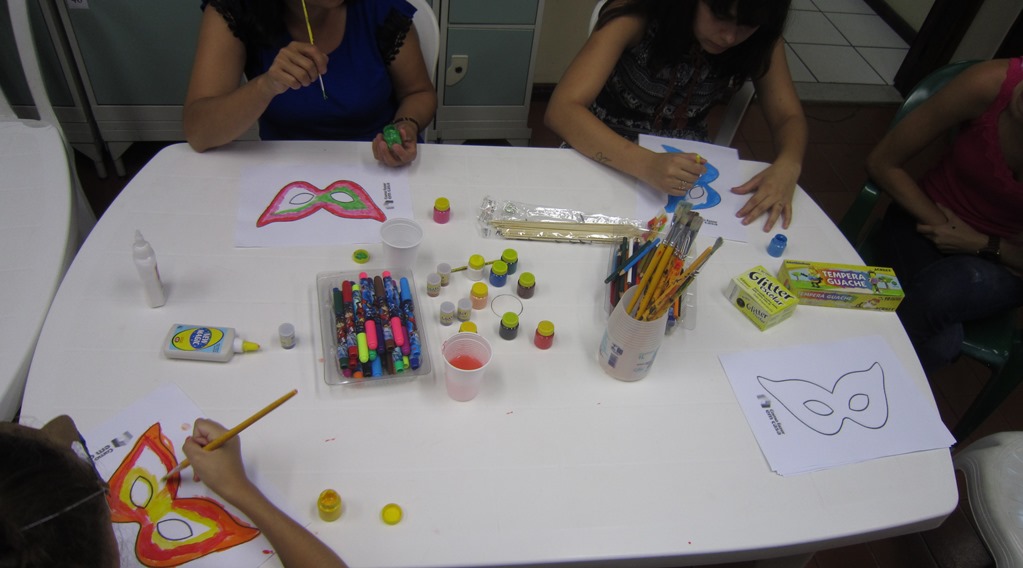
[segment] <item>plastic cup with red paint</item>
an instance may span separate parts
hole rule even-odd
[[[482,336],[475,333],[462,332],[456,334],[443,343],[441,351],[445,364],[445,384],[448,395],[456,401],[469,401],[477,396],[487,367],[492,357],[492,349],[490,343]]]

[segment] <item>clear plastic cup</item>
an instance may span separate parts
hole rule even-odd
[[[392,218],[384,222],[379,229],[381,237],[385,262],[384,266],[395,269],[414,269],[418,249],[423,237],[423,229],[415,220],[403,218]]]
[[[635,286],[626,291],[610,315],[598,352],[599,363],[604,371],[613,378],[624,381],[636,381],[645,377],[651,368],[664,337],[667,319],[667,312],[657,320],[645,321],[638,321],[626,312],[628,303],[639,288]]]
[[[445,362],[445,384],[448,395],[456,401],[469,401],[476,397],[479,391],[486,368],[492,357],[492,349],[490,343],[478,333],[460,332],[445,341],[441,349],[443,358]]]

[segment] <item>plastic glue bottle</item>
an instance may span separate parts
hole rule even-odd
[[[223,328],[192,325],[174,324],[168,333],[164,342],[163,351],[164,355],[169,358],[224,362],[229,361],[235,353],[242,353],[256,351],[261,347],[257,344],[238,338],[233,328]]]
[[[146,300],[150,308],[162,307],[166,302],[166,296],[157,265],[155,254],[150,244],[145,240],[140,231],[136,230],[133,251],[133,259],[141,279]]]

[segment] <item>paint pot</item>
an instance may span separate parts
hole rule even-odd
[[[281,323],[278,328],[281,347],[285,349],[291,349],[296,345],[295,330],[294,325],[290,323]]]
[[[442,224],[446,224],[450,219],[451,212],[450,207],[450,203],[448,199],[444,197],[440,197],[435,200],[435,204],[433,212],[433,219],[435,223]]]
[[[533,297],[535,290],[535,276],[529,272],[523,272],[518,279],[517,288],[517,294],[520,298],[527,299]]]
[[[780,257],[783,253],[787,245],[787,237],[784,235],[779,233],[774,236],[770,242],[767,250],[770,256],[775,257]]]
[[[482,282],[477,282],[472,285],[470,293],[470,298],[473,309],[479,310],[483,309],[487,306],[488,292],[488,288],[486,284]]]
[[[665,334],[667,316],[667,312],[658,319],[650,321],[638,321],[628,314],[626,310],[631,298],[640,287],[634,286],[627,290],[610,315],[598,352],[598,360],[604,371],[613,378],[624,381],[636,381],[645,377],[651,368]]]
[[[441,276],[436,273],[431,273],[427,276],[426,285],[427,295],[431,297],[436,297],[440,295],[441,287]]]
[[[518,259],[517,250],[509,248],[503,251],[500,260],[507,264],[507,273],[510,275],[515,273],[517,269]]]
[[[319,515],[322,520],[330,522],[338,519],[342,513],[343,505],[340,495],[334,489],[326,489],[318,496],[317,505]]]
[[[539,323],[534,336],[534,345],[540,349],[544,350],[549,349],[552,345],[554,337],[554,324],[548,320],[544,320]]]
[[[446,301],[440,305],[440,311],[439,316],[441,324],[447,326],[452,324],[455,318],[455,306],[452,302]]]
[[[509,266],[504,262],[499,260],[494,262],[491,267],[489,279],[491,285],[495,287],[503,287],[507,280],[507,276],[509,273]]]
[[[466,321],[461,323],[458,330],[461,334],[463,332],[472,333],[478,333],[478,329],[475,323],[471,321]]]
[[[472,303],[470,299],[466,298],[463,298],[458,301],[456,314],[458,321],[466,322],[470,320],[472,311]]]
[[[475,281],[480,281],[483,277],[483,270],[486,261],[482,255],[475,254],[470,256],[467,265],[466,274],[469,279]]]
[[[518,315],[513,312],[506,312],[502,317],[499,326],[499,335],[506,340],[512,340],[516,338],[519,327],[519,320]]]
[[[436,272],[440,276],[441,280],[441,286],[445,287],[449,285],[452,268],[447,262],[438,264]]]

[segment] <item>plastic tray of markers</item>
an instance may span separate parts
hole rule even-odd
[[[411,271],[403,269],[364,270],[372,284],[372,293],[365,293],[360,271],[321,273],[317,275],[316,284],[324,359],[324,381],[330,385],[362,385],[404,382],[430,375],[431,367],[426,335],[421,326],[417,289]],[[390,272],[390,278],[384,278],[384,272]]]

